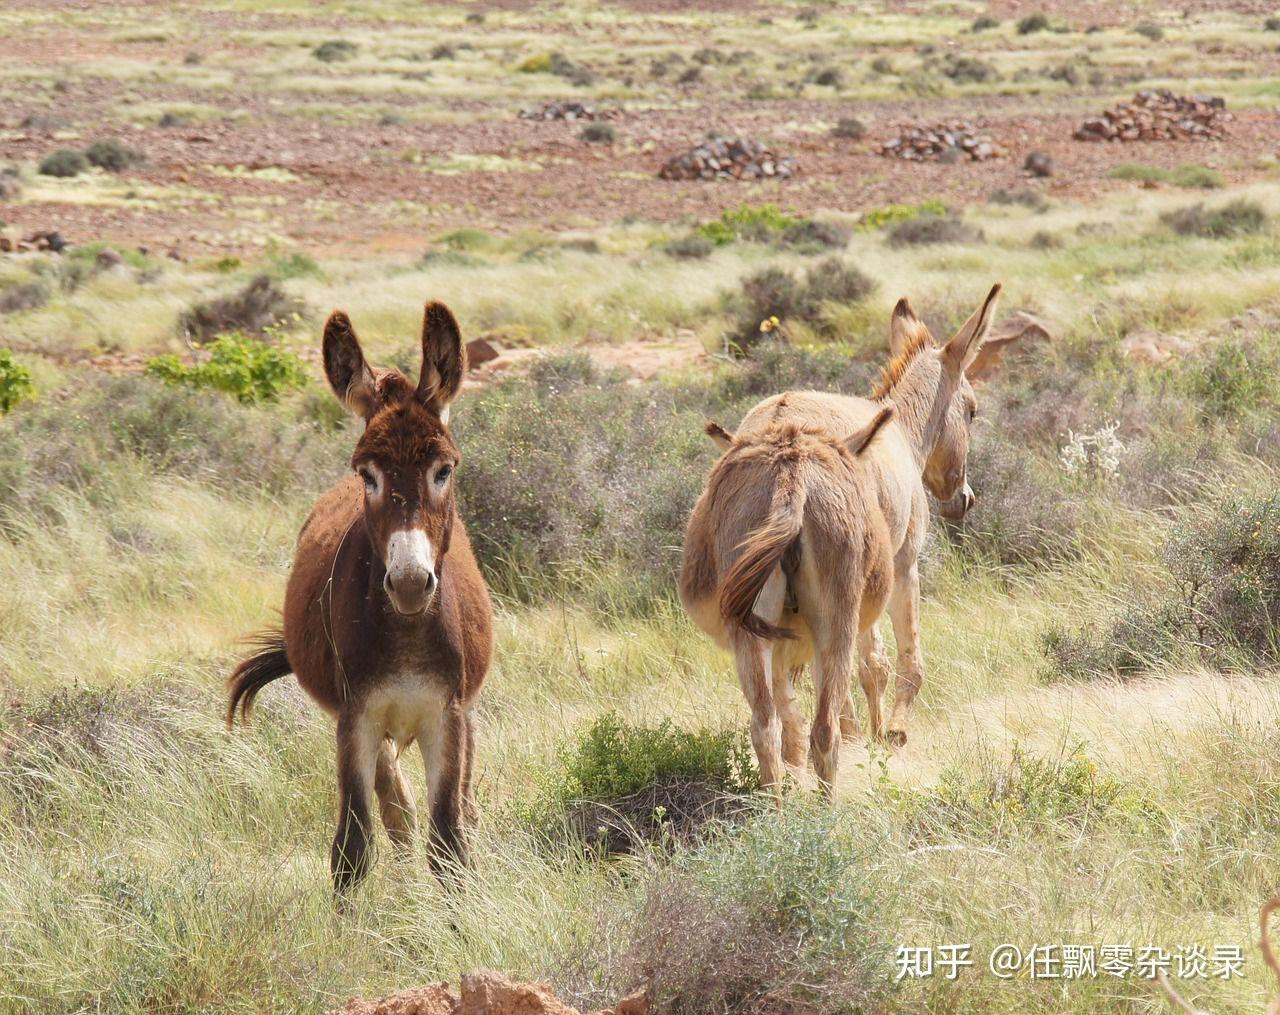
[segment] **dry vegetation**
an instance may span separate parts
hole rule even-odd
[[[545,979],[586,1007],[650,985],[659,1011],[1160,1011],[1162,994],[1146,979],[1000,980],[983,969],[895,983],[895,946],[970,942],[979,960],[999,942],[1240,946],[1244,977],[1173,980],[1188,1002],[1213,1011],[1262,1011],[1273,990],[1257,947],[1257,916],[1280,871],[1280,388],[1280,187],[1255,135],[1277,86],[1274,39],[1253,13],[1109,11],[1098,32],[1053,10],[1040,22],[863,11],[846,5],[652,13],[627,7],[512,10],[376,4],[321,20],[260,1],[158,12],[0,7],[0,33],[20,39],[0,92],[1,215],[13,237],[57,226],[68,248],[0,255],[0,856],[0,1009],[25,1010],[313,1010],[483,966]],[[1013,348],[983,386],[969,469],[979,504],[960,526],[935,525],[924,563],[926,680],[912,743],[898,755],[851,746],[834,810],[798,786],[780,813],[759,805],[732,666],[680,614],[673,589],[685,516],[716,453],[700,430],[708,416],[732,426],[761,395],[800,386],[864,393],[886,355],[888,309],[904,291],[941,333],[998,277],[1006,303],[1048,322],[1053,341]],[[497,661],[479,711],[477,869],[448,896],[422,863],[396,864],[387,849],[347,911],[334,911],[325,864],[333,810],[332,729],[291,685],[272,687],[245,733],[223,730],[221,686],[242,636],[274,616],[298,525],[316,494],[342,472],[354,435],[321,381],[315,331],[324,312],[345,306],[376,362],[413,363],[416,322],[429,295],[449,301],[469,334],[545,351],[467,387],[455,413],[463,510],[499,605]],[[1228,143],[1070,147],[1072,123],[1141,87],[1171,83],[1225,95],[1236,117]],[[947,117],[977,96],[996,127],[1020,125],[1056,158],[1056,176],[1027,181],[1019,157],[971,166],[890,166],[873,151],[891,124]],[[654,174],[722,112],[801,156],[788,185],[663,183]],[[624,107],[606,144],[579,140],[582,125],[519,120],[523,104],[565,96]],[[44,158],[112,138],[146,153],[64,177],[38,172]],[[677,340],[656,378],[637,381],[625,364]],[[100,59],[56,58],[59,39],[96,37]],[[855,114],[871,131],[829,131]]]

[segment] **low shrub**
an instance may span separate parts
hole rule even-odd
[[[1151,41],[1161,41],[1164,37],[1164,32],[1161,27],[1152,23],[1143,22],[1134,27],[1133,31]]]
[[[1268,17],[1264,22],[1264,30],[1269,31],[1280,31],[1280,17]]]
[[[838,811],[760,815],[735,832],[686,855],[653,876],[636,911],[611,938],[615,947],[603,949],[594,941],[592,951],[617,956],[609,973],[617,993],[646,988],[655,1010],[681,1015],[703,1015],[710,1012],[807,1013],[818,1015],[885,1010],[895,987],[892,933],[901,896],[875,859],[893,848],[882,833],[864,831]]]
[[[861,120],[854,118],[841,118],[831,130],[832,137],[859,140],[866,136],[867,128]]]
[[[313,48],[312,54],[314,58],[323,62],[342,62],[352,59],[357,53],[359,48],[357,44],[347,40],[327,40]]]
[[[981,234],[956,216],[927,214],[899,222],[890,229],[886,238],[891,247],[901,247],[951,243],[969,243],[981,240]]]
[[[1042,211],[1050,205],[1043,193],[1030,187],[1024,187],[1012,191],[1002,188],[993,191],[990,196],[990,201],[995,204],[1008,206],[1017,205],[1036,211]]]
[[[613,143],[616,139],[616,130],[611,126],[604,123],[589,123],[580,133],[580,139],[589,143]]]
[[[1104,677],[1124,679],[1149,672],[1172,659],[1180,644],[1181,620],[1176,610],[1167,604],[1127,606],[1108,622],[1088,624],[1075,630],[1057,623],[1042,635],[1042,648],[1049,662],[1046,678],[1078,680]]]
[[[971,31],[976,33],[996,28],[1000,25],[999,20],[988,15],[983,15],[975,19],[971,25]]]
[[[810,78],[811,82],[817,85],[831,87],[839,89],[845,86],[845,75],[839,68],[827,67],[818,69],[811,73]]]
[[[958,83],[982,83],[999,80],[1000,75],[994,66],[977,58],[956,55],[948,53],[941,67],[941,71],[945,76]]]
[[[1216,189],[1224,186],[1225,182],[1220,172],[1208,167],[1192,164],[1185,164],[1168,171],[1159,167],[1130,163],[1124,163],[1110,170],[1107,175],[1111,178],[1147,182],[1168,182],[1180,187],[1204,189]]]
[[[848,245],[853,233],[852,228],[836,223],[823,220],[804,219],[785,229],[780,238],[780,242],[785,246],[796,248],[802,253],[814,253],[829,249],[842,249]]]
[[[1164,560],[1180,590],[1181,604],[1195,640],[1207,662],[1224,666],[1273,667],[1280,659],[1280,494],[1260,499],[1227,502],[1209,516],[1179,526],[1165,546]]]
[[[736,301],[739,309],[737,324],[725,338],[740,352],[747,351],[765,335],[789,322],[802,322],[816,330],[826,330],[825,305],[830,303],[847,304],[859,302],[874,290],[876,284],[858,269],[835,258],[828,258],[810,269],[803,281],[784,269],[773,267],[764,269],[746,277]]]
[[[95,142],[86,149],[85,157],[90,164],[110,172],[119,172],[146,162],[147,156],[140,150],[127,146],[115,139],[104,139]]]
[[[34,387],[30,371],[25,367],[14,360],[11,352],[7,349],[0,348],[0,414],[7,413],[21,401],[33,393]]]
[[[261,336],[301,316],[302,304],[286,294],[277,282],[267,274],[261,274],[251,280],[237,292],[192,306],[181,314],[178,322],[180,331],[197,343],[209,342],[218,336],[234,332]]]
[[[1037,12],[1024,17],[1017,22],[1017,31],[1020,36],[1046,30],[1050,27],[1048,16],[1041,12]]]
[[[633,851],[644,842],[690,842],[708,823],[744,809],[743,797],[759,788],[750,742],[742,730],[684,731],[666,721],[655,727],[633,725],[610,711],[593,722],[562,752],[557,767],[544,773],[536,800],[521,818],[553,838],[563,832],[605,854]]]
[[[0,315],[16,313],[39,308],[47,303],[49,296],[49,288],[42,282],[37,280],[23,283],[9,284],[0,294]]]
[[[1186,236],[1199,236],[1209,238],[1225,238],[1241,234],[1261,232],[1267,224],[1268,217],[1264,209],[1256,202],[1246,199],[1236,199],[1216,209],[1207,210],[1202,203],[1163,213],[1160,217],[1161,221],[1175,233]]]
[[[912,830],[912,837],[919,841],[947,841],[959,837],[996,845],[1027,832],[1075,837],[1101,825],[1121,825],[1140,831],[1153,829],[1161,819],[1160,807],[1149,794],[1111,774],[1102,774],[1078,743],[1061,758],[1035,757],[1016,745],[1007,761],[986,760],[984,773],[976,779],[956,768],[945,769],[935,787],[922,793],[905,795],[900,798]]]
[[[595,74],[588,69],[573,62],[559,52],[535,54],[522,61],[516,68],[519,73],[549,73],[566,79],[575,85],[586,86],[595,82]]]
[[[50,154],[43,159],[38,168],[38,172],[43,175],[61,178],[72,178],[89,169],[89,163],[83,153],[69,149],[59,149]]]
[[[1262,339],[1231,336],[1201,348],[1196,355],[1185,362],[1178,376],[1182,387],[1201,407],[1207,418],[1235,417],[1258,411],[1264,411],[1274,407],[1279,395],[1272,380],[1280,368],[1280,352],[1274,339],[1267,337]]]
[[[662,248],[669,256],[681,260],[693,260],[706,258],[711,254],[715,247],[714,243],[704,235],[696,232],[671,241]]]
[[[238,334],[227,334],[219,337],[209,347],[210,359],[194,365],[183,364],[176,355],[165,355],[152,358],[146,365],[145,374],[168,383],[222,391],[245,403],[275,401],[287,390],[304,386],[307,371],[295,354]]]

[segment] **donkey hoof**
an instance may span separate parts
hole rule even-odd
[[[907,740],[907,736],[905,730],[895,729],[888,730],[887,739],[888,745],[894,749],[899,749],[905,746]]]

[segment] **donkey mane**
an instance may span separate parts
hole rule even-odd
[[[932,344],[930,333],[921,322],[912,322],[911,334],[906,344],[898,352],[893,355],[889,363],[882,369],[880,378],[873,388],[871,395],[872,401],[880,401],[886,399],[901,380],[918,355]]]

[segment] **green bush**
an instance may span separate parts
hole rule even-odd
[[[858,222],[858,228],[862,230],[872,230],[916,218],[923,215],[944,216],[949,213],[944,203],[936,199],[931,199],[916,205],[896,204],[870,209],[861,216]]]
[[[306,380],[305,367],[295,354],[239,334],[227,334],[216,339],[209,347],[210,357],[207,361],[189,366],[182,363],[176,355],[166,355],[152,358],[145,367],[146,375],[169,383],[222,391],[245,403],[276,401],[284,391],[303,386]]]
[[[328,40],[318,45],[311,51],[314,58],[323,62],[340,62],[352,59],[358,51],[358,45],[348,40]]]
[[[40,174],[54,177],[67,178],[75,177],[88,169],[89,163],[85,156],[80,152],[69,149],[59,149],[45,157],[40,164],[38,170]]]
[[[1182,386],[1210,418],[1233,417],[1271,409],[1277,404],[1278,393],[1273,380],[1280,369],[1280,348],[1274,338],[1259,339],[1227,337],[1200,350],[1197,355],[1185,362],[1179,376]]]
[[[1184,164],[1172,170],[1132,163],[1123,163],[1108,171],[1107,176],[1116,179],[1150,182],[1168,182],[1180,187],[1204,189],[1217,189],[1223,187],[1225,182],[1220,172],[1208,167],[1192,164]]]
[[[33,380],[29,370],[14,360],[11,352],[7,349],[0,348],[0,413],[7,413],[34,391]]]
[[[146,161],[146,154],[139,150],[125,145],[114,139],[105,139],[94,142],[85,152],[85,157],[90,164],[111,172],[119,172]]]
[[[801,220],[782,212],[776,205],[769,203],[758,206],[751,206],[744,203],[737,208],[724,211],[719,218],[698,226],[698,232],[717,246],[725,245],[735,241],[768,242],[779,234],[797,225]]]
[[[689,841],[708,823],[743,808],[742,801],[733,801],[759,788],[750,742],[742,730],[680,730],[667,721],[655,727],[632,725],[611,711],[595,720],[561,753],[557,766],[543,773],[538,793],[532,804],[522,804],[521,819],[554,838],[561,829],[606,853],[628,852],[644,841]]]

